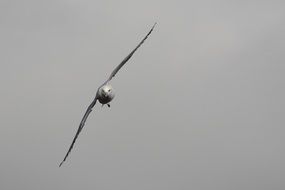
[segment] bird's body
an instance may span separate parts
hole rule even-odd
[[[94,99],[88,107],[80,123],[74,138],[63,160],[60,164],[59,166],[61,166],[68,156],[72,149],[77,138],[84,126],[87,119],[87,118],[91,112],[97,101],[98,100],[102,105],[107,104],[109,108],[110,106],[109,102],[110,103],[113,99],[115,96],[114,90],[110,84],[111,79],[112,79],[125,63],[130,59],[137,49],[141,46],[151,33],[155,27],[156,23],[155,23],[151,29],[143,39],[131,52],[128,56],[124,58],[122,62],[115,68],[109,77],[98,89],[96,95]]]
[[[102,105],[107,104],[112,101],[115,96],[114,90],[110,84],[106,84],[102,86],[97,90],[97,98],[98,100]]]

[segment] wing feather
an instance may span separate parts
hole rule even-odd
[[[96,103],[97,99],[97,95],[94,100],[92,102],[88,107],[81,121],[77,131],[73,140],[63,160],[60,164],[59,167],[62,165],[70,153],[73,147],[75,142],[78,137],[78,136],[83,128],[86,121],[88,117],[92,110],[92,109]]]
[[[137,49],[141,46],[151,33],[153,30],[156,24],[156,22],[151,29],[143,39],[131,52],[128,56],[123,59],[123,60],[113,71],[106,82],[104,84],[108,83],[116,74],[126,62],[130,59]]]

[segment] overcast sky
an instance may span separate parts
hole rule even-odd
[[[126,0],[44,0],[0,0],[0,85],[1,89],[0,110],[0,190],[95,190],[242,190],[285,190],[285,185],[285,116],[285,51],[285,1],[232,0],[172,1],[154,0],[134,1]],[[133,49],[149,30],[154,22],[158,22],[154,31],[126,65],[121,69],[112,82],[116,95],[109,108],[96,105],[93,110],[69,157],[62,167],[58,168],[74,136],[83,114],[95,95],[98,86],[102,84],[121,60]]]

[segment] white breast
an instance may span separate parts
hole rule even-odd
[[[98,94],[98,99],[100,103],[105,104],[110,102],[115,96],[114,90],[111,85],[107,84],[105,85],[100,88],[99,87]]]

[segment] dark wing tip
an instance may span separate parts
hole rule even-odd
[[[72,143],[71,148],[70,147],[67,153],[62,161],[59,165],[60,168],[62,165],[66,160],[66,159],[71,151],[72,148],[74,143]]]
[[[65,162],[66,158],[59,164],[59,167],[61,167],[64,162]]]
[[[155,22],[151,29],[151,31],[154,29],[157,24],[157,22]]]

